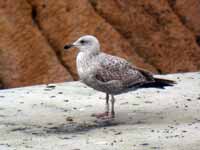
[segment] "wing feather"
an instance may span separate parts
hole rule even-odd
[[[106,82],[114,80],[118,80],[126,87],[132,86],[132,85],[136,84],[145,83],[153,80],[153,78],[151,74],[147,71],[135,67],[129,63],[124,59],[115,56],[104,54],[106,53],[102,53],[99,57],[100,66],[102,67],[97,68],[96,77],[96,79],[102,81],[102,82]]]

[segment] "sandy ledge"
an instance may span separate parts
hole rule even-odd
[[[0,150],[24,150],[28,149],[43,150],[134,150],[142,150],[146,149],[151,150],[199,150],[200,146],[200,73],[188,73],[184,74],[171,74],[161,76],[164,78],[176,80],[179,83],[173,87],[168,87],[164,90],[160,90],[152,88],[139,90],[116,96],[116,120],[108,122],[99,120],[91,117],[91,113],[100,112],[104,110],[104,94],[87,87],[79,82],[72,82],[57,84],[45,85],[5,90],[0,90]]]

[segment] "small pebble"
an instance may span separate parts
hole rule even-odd
[[[123,133],[122,132],[119,132],[115,133],[115,135],[119,135]]]
[[[120,103],[120,105],[124,105],[129,103],[127,102],[122,102],[124,103]]]
[[[148,143],[144,143],[140,145],[144,146],[148,146],[150,144]]]
[[[69,100],[64,100],[64,102],[69,102]]]
[[[69,117],[66,118],[66,121],[73,122],[73,118],[69,116]]]
[[[45,87],[50,88],[55,88],[57,86],[53,85],[48,85]]]

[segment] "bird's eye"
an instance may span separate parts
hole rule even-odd
[[[87,42],[85,40],[81,40],[80,43],[83,44]]]

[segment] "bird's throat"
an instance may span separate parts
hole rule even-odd
[[[87,78],[86,77],[87,75],[90,71],[90,65],[92,65],[91,62],[92,56],[89,54],[85,52],[79,52],[76,59],[77,71],[80,78],[81,79]]]

